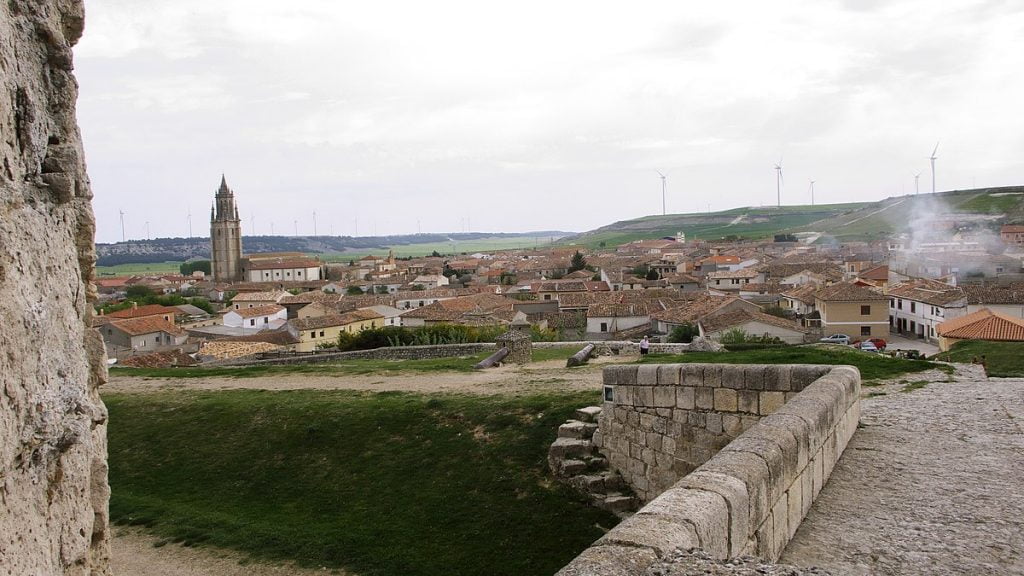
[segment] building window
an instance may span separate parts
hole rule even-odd
[[[600,332],[607,332],[608,328],[608,324],[606,322],[602,322],[601,324],[600,322]]]
[[[863,316],[867,316],[871,314],[871,306],[869,305],[861,305],[860,308],[860,314]]]
[[[549,294],[545,294],[544,296],[544,300],[549,300],[551,299],[551,295]]]
[[[255,319],[250,319],[250,324],[251,326],[255,326]]]
[[[897,309],[902,310],[903,308],[903,303],[902,299],[899,299],[897,302]]]
[[[325,332],[324,331],[320,331],[319,337],[324,337]]]
[[[890,308],[895,308],[895,299],[890,299]]]
[[[861,336],[871,336],[871,327],[869,326],[861,326],[860,330]]]
[[[916,312],[916,304],[915,302],[911,302],[910,305],[910,312],[912,313]]]
[[[311,330],[310,337],[315,339],[316,337],[316,332]]]
[[[269,317],[264,317],[264,324],[268,324],[269,322]]]

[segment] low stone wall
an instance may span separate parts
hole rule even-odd
[[[629,482],[637,478],[648,479],[647,493],[652,496],[661,484],[671,481],[667,471],[684,470],[695,462],[690,446],[681,446],[673,434],[681,429],[683,417],[690,431],[704,430],[714,442],[730,434],[707,429],[708,416],[732,417],[733,431],[739,435],[692,472],[683,476],[634,515],[612,530],[557,574],[564,576],[642,574],[646,568],[678,549],[700,548],[716,559],[755,555],[770,561],[776,560],[799,526],[856,429],[859,418],[860,373],[853,367],[805,366],[643,365],[607,367],[604,371],[606,402],[603,408],[598,439],[613,465],[624,460],[634,470],[623,472]],[[676,446],[665,446],[665,439],[676,441]],[[705,416],[702,428],[697,414]],[[669,405],[670,393],[674,395],[674,404]]]
[[[672,364],[668,365],[629,365],[608,367],[603,371],[606,394],[605,410],[595,442],[614,468],[620,471],[641,499],[648,501],[670,487],[681,478],[701,465],[764,416],[773,412],[815,380],[828,372],[832,367],[805,365],[790,366],[768,365]],[[609,403],[607,393],[614,393]]]

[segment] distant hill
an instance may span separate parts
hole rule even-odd
[[[416,247],[428,248],[427,253],[434,248],[443,253],[449,246],[516,244],[515,239],[521,239],[525,242],[534,238],[557,239],[573,233],[558,231],[540,231],[525,233],[484,233],[422,234],[366,237],[332,236],[243,236],[243,251],[247,254],[278,252],[296,252],[337,255],[348,252],[386,251],[394,247],[397,253],[404,246],[411,252],[417,252]],[[208,237],[188,238],[161,238],[149,240],[136,240],[107,244],[97,244],[98,266],[112,266],[137,263],[141,264],[196,259],[208,259],[210,255],[210,242]]]
[[[956,215],[958,221],[973,221],[991,228],[1003,222],[1024,222],[1024,186],[1014,186],[957,191],[890,198],[878,202],[772,207],[744,207],[721,212],[651,216],[618,222],[594,230],[563,238],[559,243],[611,247],[640,239],[672,236],[683,231],[688,239],[718,239],[738,237],[749,239],[769,238],[776,234],[791,233],[819,233],[823,239],[834,238],[841,241],[872,240],[900,232],[912,232],[912,226],[928,227],[928,220]]]

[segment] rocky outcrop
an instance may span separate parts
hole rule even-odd
[[[95,292],[91,284],[94,260],[94,223],[90,201],[91,195],[75,113],[77,85],[72,73],[72,45],[80,38],[84,23],[83,4],[78,0],[8,0],[0,4],[0,246],[0,388],[0,573],[89,575],[108,574],[109,551],[107,514],[106,411],[97,392],[106,375],[103,345],[98,334],[85,326]]]

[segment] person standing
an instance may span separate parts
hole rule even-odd
[[[644,336],[640,342],[639,347],[641,355],[646,355],[649,353],[650,343],[648,337]]]

